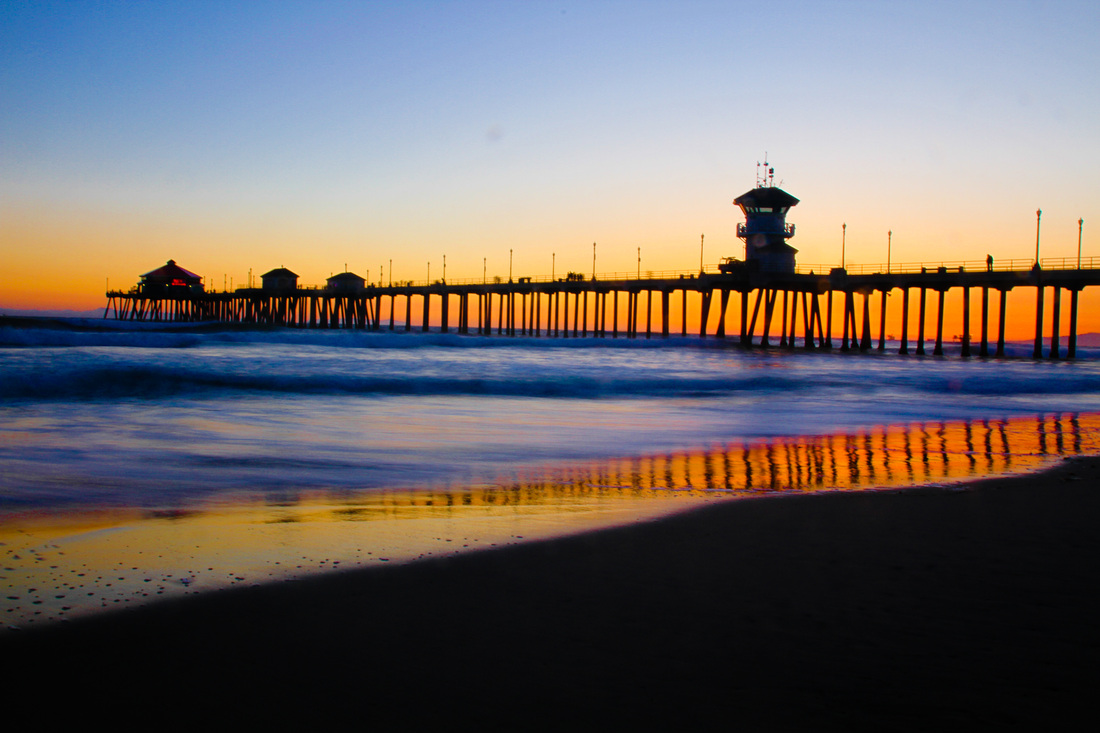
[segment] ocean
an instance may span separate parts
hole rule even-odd
[[[8,629],[242,583],[287,582],[306,574],[468,551],[653,517],[711,501],[812,491],[884,489],[1031,470],[1067,455],[1096,452],[1100,391],[1100,359],[1085,349],[1074,362],[1032,361],[1027,344],[1004,360],[820,352],[739,349],[733,340],[481,337],[446,334],[208,328],[97,330],[95,321],[58,328],[0,327],[0,622]]]

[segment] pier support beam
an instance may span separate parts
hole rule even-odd
[[[981,309],[981,339],[979,349],[979,356],[983,358],[988,356],[988,296],[989,290],[988,286],[982,286]]]
[[[682,297],[682,307],[681,311],[682,321],[682,336],[687,336],[687,295],[688,293],[687,288],[681,289]]]
[[[966,357],[970,357],[970,299],[968,286],[963,286],[962,290],[963,298],[963,325],[961,349],[961,356]]]
[[[741,291],[740,328],[740,342],[742,346],[751,346],[751,334],[748,333],[748,315],[750,294],[747,288]]]
[[[908,354],[908,331],[909,309],[910,288],[906,287],[902,289],[902,311],[901,334],[901,339],[898,354]]]
[[[772,290],[762,290],[765,297],[765,303],[764,320],[762,326],[762,337],[760,345],[768,348],[769,344],[770,329],[771,321],[778,296],[778,291]]]
[[[762,300],[766,300],[766,291],[762,289],[757,291],[757,296],[751,318],[748,324],[747,330],[742,337],[744,342],[747,346],[751,346],[754,337],[755,327]]]
[[[937,321],[936,340],[933,355],[938,356],[943,356],[943,337],[944,305],[947,291],[943,290],[938,290],[937,317]]]
[[[794,330],[795,326],[798,326],[799,310],[799,294],[791,290],[791,337],[787,344],[788,349],[794,349]],[[803,314],[801,319],[805,320],[805,314]]]
[[[662,337],[666,339],[669,338],[670,332],[670,292],[666,290],[661,292],[662,304]]]
[[[1042,358],[1042,341],[1043,319],[1043,311],[1044,289],[1040,281],[1037,285],[1036,308],[1036,324],[1033,354],[1033,358]]]
[[[700,291],[701,299],[700,324],[700,337],[705,339],[707,331],[707,326],[709,313],[713,292],[710,288]]]
[[[878,351],[881,352],[885,351],[885,340],[888,291],[884,289],[881,292],[880,321]]]
[[[652,334],[653,290],[646,290],[646,339],[650,339]]]
[[[640,291],[633,291],[631,294],[632,298],[631,311],[631,325],[630,334],[631,338],[636,338],[639,330],[638,324],[639,310]]]
[[[849,336],[849,326],[852,320],[853,302],[853,293],[847,290],[844,294],[843,316],[842,317],[843,327],[841,345],[841,351],[847,351],[850,349]]]
[[[613,297],[613,338],[618,338],[619,311],[619,291],[615,290]]]
[[[859,347],[861,351],[868,351],[871,347],[870,305],[870,301],[871,293],[866,291],[863,295],[862,312],[863,310],[863,325],[862,334]]]
[[[1006,308],[1007,290],[1000,290],[999,311],[999,317],[998,338],[995,356],[999,358],[1004,357],[1005,353]]]
[[[812,302],[812,310],[817,328],[818,338],[818,345],[829,348],[822,322],[818,295],[815,293],[810,295]]]
[[[926,309],[926,288],[920,287],[919,292],[918,336],[916,352],[917,355],[925,355],[925,331]]]
[[[726,332],[726,316],[730,291],[724,288],[720,292],[720,310],[715,337],[719,338],[725,338]]]
[[[582,313],[582,317],[581,319],[582,323],[581,336],[586,338],[588,334],[588,290],[585,288],[580,301],[580,305]]]
[[[1077,337],[1077,324],[1078,298],[1079,290],[1075,288],[1071,290],[1070,313],[1070,322],[1069,337],[1067,352],[1067,359],[1075,359],[1076,355]]]
[[[782,293],[781,326],[779,347],[786,348],[788,344],[787,335],[788,296],[788,290],[784,289]]]
[[[809,305],[811,299],[816,297],[803,291],[801,294],[804,332],[804,349],[809,350],[814,348],[814,332],[815,314],[813,309]]]
[[[1057,286],[1053,286],[1053,295],[1052,329],[1050,351],[1050,359],[1055,360],[1060,358],[1059,332],[1060,330],[1060,296],[1061,288]]]

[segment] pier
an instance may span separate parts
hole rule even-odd
[[[465,334],[573,338],[668,338],[673,332],[687,337],[689,308],[698,308],[698,337],[725,339],[732,312],[739,314],[737,337],[742,346],[885,352],[888,335],[887,301],[896,290],[901,294],[899,353],[925,355],[928,333],[935,332],[932,355],[943,355],[946,301],[951,291],[961,291],[961,333],[955,334],[962,356],[1004,357],[1008,295],[1015,289],[1032,289],[1035,306],[1033,358],[1075,358],[1079,296],[1084,287],[1100,285],[1100,258],[1080,258],[1080,219],[1077,258],[1039,258],[1039,210],[1036,214],[1036,251],[1034,260],[974,261],[898,264],[845,267],[843,237],[840,267],[796,265],[795,228],[785,217],[800,200],[774,184],[774,169],[765,161],[754,188],[733,200],[746,219],[735,230],[744,245],[744,260],[731,259],[694,271],[596,274],[594,250],[591,278],[571,271],[564,278],[500,280],[372,283],[349,271],[330,276],[325,287],[299,288],[296,274],[282,266],[262,275],[262,286],[220,293],[204,291],[201,277],[170,262],[144,275],[134,290],[108,292],[106,314],[121,320],[202,321],[307,328],[397,329],[411,330],[428,331],[436,313],[439,331]],[[1067,344],[1062,352],[1062,294],[1068,295]],[[1043,333],[1048,289],[1052,311],[1050,334]],[[977,319],[972,311],[972,292],[980,292]],[[909,332],[912,310],[917,312],[915,334]],[[841,325],[835,334],[835,308]],[[674,324],[673,302],[680,320]]]
[[[520,278],[511,282],[443,282],[363,285],[352,290],[290,287],[241,288],[231,292],[207,292],[184,287],[109,292],[105,317],[136,321],[187,322],[204,321],[299,328],[429,331],[434,312],[440,333],[571,338],[668,338],[671,334],[688,335],[689,293],[698,312],[698,338],[727,338],[729,317],[736,311],[741,325],[734,337],[744,346],[884,352],[888,338],[887,299],[896,291],[902,301],[898,352],[924,355],[934,333],[933,355],[943,354],[946,300],[952,291],[961,291],[962,313],[961,356],[1004,356],[1007,300],[1013,290],[1035,302],[1034,358],[1075,358],[1079,294],[1085,287],[1100,286],[1100,261],[1053,258],[1039,262],[1011,260],[990,267],[985,261],[923,265],[896,264],[888,268],[796,268],[796,272],[767,272],[741,261],[721,271],[654,273],[641,278],[621,274],[551,279]],[[1054,326],[1044,334],[1044,311],[1049,302]],[[1067,333],[1061,333],[1063,300],[1069,312]],[[971,306],[971,291],[981,292],[976,314]],[[908,329],[913,311],[917,313],[915,334]],[[670,305],[676,300],[679,307],[675,323]],[[834,309],[840,316],[840,327],[834,330]]]

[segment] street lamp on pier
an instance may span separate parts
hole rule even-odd
[[[1079,227],[1078,250],[1077,265],[1077,269],[1081,269],[1081,248],[1083,225],[1083,218],[1079,218]]]
[[[1039,253],[1040,251],[1040,235],[1041,209],[1037,209],[1036,214],[1037,218],[1036,231],[1036,245],[1035,266],[1038,267],[1040,259]]]

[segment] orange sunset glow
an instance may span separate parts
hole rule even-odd
[[[802,200],[791,214],[799,263],[825,267],[885,263],[889,230],[893,264],[1034,259],[1036,207],[1043,208],[1041,258],[1076,258],[1082,218],[1085,259],[1100,255],[1090,234],[1099,189],[1092,63],[1071,34],[1086,26],[1070,3],[1045,11],[1075,18],[1061,33],[1035,38],[1028,10],[991,29],[979,2],[943,26],[936,11],[896,7],[846,14],[801,2],[775,18],[760,10],[657,4],[620,16],[610,6],[551,9],[477,4],[405,11],[381,23],[378,7],[310,13],[312,31],[289,45],[276,40],[297,22],[290,8],[257,12],[225,9],[226,26],[179,22],[201,10],[135,11],[129,17],[107,18],[86,7],[55,18],[28,9],[9,16],[2,33],[9,55],[0,89],[8,102],[0,120],[5,164],[0,175],[0,309],[91,311],[104,308],[107,287],[127,289],[145,272],[172,258],[204,277],[208,289],[239,287],[274,267],[289,266],[311,285],[347,268],[373,281],[438,279],[445,256],[450,281],[513,275],[542,278],[571,271],[592,273],[591,243],[597,243],[596,273],[686,271],[743,253],[734,198],[753,186],[754,166],[769,154],[782,186]],[[767,82],[751,79],[758,52],[737,28],[774,26]],[[1028,338],[1028,303],[1012,297],[1010,338]],[[149,36],[160,51],[147,58],[117,39],[129,28]],[[1096,298],[1086,291],[1080,310],[1081,332],[1100,330]],[[224,51],[217,57],[194,56],[184,49],[210,42]],[[935,51],[918,42],[926,33],[940,38]],[[49,48],[57,63],[42,66],[41,47]],[[583,47],[584,64],[570,60]]]

